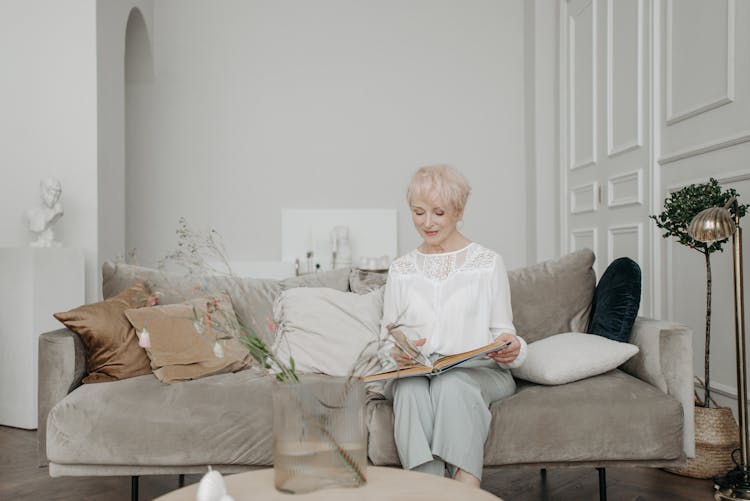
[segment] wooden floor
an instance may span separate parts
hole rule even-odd
[[[37,467],[36,432],[0,426],[0,500],[35,500],[126,501],[130,499],[130,477],[72,477],[50,478],[46,468]],[[508,501],[585,501],[598,499],[598,477],[595,469],[575,469],[566,468],[548,470],[546,482],[542,483],[541,476],[537,470],[487,470],[481,487]],[[680,500],[685,501],[713,500],[712,481],[681,477],[656,469],[620,467],[607,469],[608,501]],[[140,499],[149,500],[177,488],[177,476],[147,476],[140,479]],[[187,475],[187,483],[197,482],[200,478],[196,475]]]

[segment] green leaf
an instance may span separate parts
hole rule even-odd
[[[710,254],[717,251],[722,251],[727,239],[709,244],[694,240],[687,232],[687,228],[694,217],[704,209],[712,207],[723,207],[732,196],[739,197],[735,189],[723,190],[716,179],[710,178],[709,182],[696,185],[692,184],[672,193],[664,202],[664,211],[657,215],[649,216],[659,228],[665,230],[664,238],[676,237],[679,243],[704,254]],[[733,216],[736,212],[741,218],[745,216],[748,205],[742,204],[736,204],[729,208]]]

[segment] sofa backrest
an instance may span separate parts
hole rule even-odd
[[[596,283],[596,277],[592,266],[594,262],[594,253],[589,249],[583,249],[554,260],[550,260],[534,265],[509,271],[513,320],[518,334],[529,343],[563,332],[586,332],[588,320]]]
[[[582,249],[557,259],[509,271],[509,276],[514,324],[518,332],[528,343],[562,332],[586,332],[596,280],[593,268],[594,254],[590,249]],[[327,287],[343,291],[350,291],[350,269],[343,269],[305,275],[279,280],[230,277],[221,275],[190,278],[173,273],[129,264],[106,261],[102,267],[102,289],[105,300],[139,281],[145,282],[153,293],[159,294],[159,304],[173,304],[204,295],[213,295],[223,292],[229,293],[236,311],[241,320],[254,329],[266,329],[266,321],[273,318],[273,303],[282,290],[297,287]],[[360,286],[362,293],[383,283],[386,275],[377,274],[366,287]],[[361,284],[361,276],[351,284]]]
[[[159,304],[176,304],[192,298],[204,296],[212,296],[224,292],[230,295],[234,309],[244,323],[260,333],[267,329],[267,321],[273,319],[273,303],[282,290],[298,287],[326,287],[344,291],[349,289],[349,268],[293,277],[283,280],[259,279],[221,275],[204,275],[192,278],[160,270],[122,263],[107,261],[102,265],[102,291],[105,299],[113,296],[139,281],[145,282],[152,293],[159,295]]]

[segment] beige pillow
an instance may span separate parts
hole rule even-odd
[[[86,366],[88,374],[83,380],[84,384],[119,380],[149,373],[151,369],[146,352],[139,346],[135,331],[123,313],[130,308],[138,308],[146,305],[150,295],[149,291],[143,283],[137,283],[119,294],[102,302],[84,305],[66,312],[55,313],[54,317],[80,336],[86,349]]]
[[[213,298],[200,298],[184,303],[126,310],[125,315],[137,331],[139,338],[143,337],[144,326],[149,334],[150,347],[145,348],[155,375],[162,381],[166,383],[199,378],[205,376],[241,370],[249,366],[251,361],[248,349],[239,340],[240,333],[236,330],[234,322],[236,316],[229,297],[225,294],[216,296],[216,312],[212,313],[215,325],[204,324],[203,332],[199,334],[194,325],[194,308],[198,319],[202,318],[208,312],[207,303]],[[223,357],[218,356],[213,352],[217,342],[222,346]],[[218,339],[229,335],[229,339]]]
[[[349,376],[358,357],[376,354],[383,304],[383,288],[363,295],[326,288],[295,288],[283,292],[277,299],[274,305],[275,318],[278,323],[277,340],[274,349],[281,359],[286,361],[293,356],[297,371],[320,373],[335,376]]]
[[[511,293],[513,320],[517,333],[529,343],[561,332],[585,332],[587,325],[597,278],[593,269],[594,255],[590,249],[582,249],[559,258],[523,268],[509,271],[508,275]]]

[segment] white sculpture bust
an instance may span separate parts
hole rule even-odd
[[[63,214],[62,204],[59,200],[61,195],[62,189],[60,181],[54,178],[46,178],[41,180],[40,185],[40,194],[42,202],[42,206],[29,209],[25,213],[29,230],[36,235],[36,239],[29,244],[33,247],[60,247],[61,243],[56,241],[52,227],[60,218]]]

